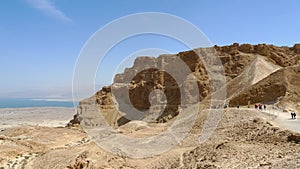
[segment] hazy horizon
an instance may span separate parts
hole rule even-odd
[[[86,41],[99,29],[111,21],[127,15],[144,12],[162,12],[182,17],[196,26],[206,35],[213,45],[229,45],[236,42],[241,44],[245,43],[256,44],[260,43],[273,44],[279,46],[292,46],[300,41],[300,23],[296,20],[300,15],[298,9],[300,2],[296,0],[282,1],[273,1],[269,0],[263,1],[222,1],[210,0],[200,1],[192,0],[183,2],[178,0],[168,1],[163,0],[145,1],[130,0],[118,1],[75,1],[41,0],[21,0],[19,1],[5,1],[1,2],[0,43],[0,54],[1,58],[0,73],[2,79],[0,85],[0,98],[54,98],[68,99],[72,97],[72,81],[74,68],[79,54]],[[146,35],[128,38],[118,44],[107,53],[107,57],[103,60],[104,66],[100,67],[95,77],[97,87],[110,84],[113,76],[123,58],[128,56],[138,50],[149,48],[159,48],[174,53],[189,49],[181,43],[170,38],[154,35]]]

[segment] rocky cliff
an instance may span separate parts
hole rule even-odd
[[[171,55],[162,55],[156,58],[147,56],[137,58],[131,68],[125,68],[124,73],[115,75],[114,83],[110,86],[104,87],[92,97],[84,100],[78,105],[78,113],[70,123],[76,124],[80,122],[79,115],[86,111],[91,104],[95,105],[104,115],[109,124],[113,126],[122,125],[131,120],[137,120],[146,119],[153,122],[164,122],[174,117],[179,113],[181,102],[188,102],[192,104],[211,98],[212,91],[216,93],[222,88],[227,88],[227,102],[232,106],[249,104],[248,102],[254,103],[261,102],[274,102],[289,100],[291,105],[299,101],[299,85],[296,79],[299,75],[298,64],[300,57],[300,45],[297,44],[292,47],[280,47],[272,45],[261,44],[255,45],[234,43],[233,45],[225,46],[215,46],[212,48],[202,48]],[[220,58],[224,69],[227,85],[225,86],[212,87],[211,83],[216,80],[209,77],[206,65],[198,56],[208,56],[211,54],[217,54]],[[189,74],[180,66],[174,64],[179,57],[188,67],[196,79],[196,87],[189,79]],[[133,111],[128,112],[128,105],[132,105],[137,112],[147,112],[144,114],[137,114]],[[175,79],[172,74],[180,75],[181,80]],[[156,97],[157,107],[151,106]],[[185,90],[185,95],[181,97],[181,89]],[[160,69],[167,70],[173,70],[171,74]],[[158,101],[157,95],[162,95]],[[125,94],[129,98],[124,99]],[[183,100],[182,97],[188,98]]]
[[[249,87],[241,93],[237,95],[230,100],[230,105],[246,105],[250,101],[253,103],[276,103],[283,107],[290,109],[299,109],[300,107],[299,103],[300,99],[300,80],[299,82],[300,76],[300,64],[280,69],[257,83]]]

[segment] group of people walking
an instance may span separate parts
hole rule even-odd
[[[263,105],[259,103],[257,104],[255,104],[255,109],[262,110],[266,110],[266,105]]]
[[[264,103],[264,105],[260,103],[256,103],[258,104],[255,104],[255,109],[262,111],[267,109],[267,107]],[[296,112],[292,111],[294,112],[291,112],[291,115],[292,119],[296,119]],[[239,109],[240,107],[238,104],[237,108]],[[249,108],[250,108],[249,104],[248,107]],[[227,106],[226,107],[227,109]]]
[[[292,119],[296,119],[296,113],[295,112],[291,112]]]

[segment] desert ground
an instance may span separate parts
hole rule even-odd
[[[124,156],[120,156],[109,153],[97,146],[80,126],[74,127],[65,127],[72,114],[70,108],[64,115],[58,116],[55,113],[44,116],[46,112],[60,111],[60,114],[65,110],[61,108],[23,109],[9,109],[1,110],[5,112],[11,111],[15,113],[6,113],[3,117],[9,120],[2,127],[0,134],[0,167],[5,168],[96,168],[290,168],[300,168],[300,150],[298,142],[300,141],[299,131],[299,127],[300,120],[291,120],[289,113],[279,110],[271,109],[263,111],[241,107],[240,109],[234,108],[229,108],[225,110],[223,117],[215,131],[208,141],[202,144],[198,144],[198,139],[199,133],[207,116],[207,111],[200,112],[196,123],[191,131],[185,139],[179,144],[170,150],[161,155],[143,159],[134,159]],[[158,125],[144,122],[132,121],[120,127],[118,131],[123,134],[133,137],[147,137],[150,135],[156,134],[164,130],[168,123]],[[33,112],[29,117],[26,111]],[[18,121],[20,125],[15,125]],[[20,114],[16,116],[19,110]]]
[[[0,123],[0,129],[2,129],[27,125],[31,125],[33,126],[35,125],[52,127],[65,126],[72,117],[75,112],[74,108],[70,108],[50,107],[35,107],[31,108],[1,108],[0,111],[1,122]]]

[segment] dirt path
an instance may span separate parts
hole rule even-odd
[[[272,122],[273,122],[273,124],[281,128],[291,130],[300,133],[300,114],[297,114],[296,119],[292,119],[290,113],[291,112],[284,112],[281,110],[269,109],[262,111],[256,110],[252,108],[239,108],[242,110],[251,110],[267,114],[268,116],[269,114],[269,119],[265,119]]]
[[[276,125],[283,128],[298,132],[299,134],[300,132],[300,122],[299,115],[298,113],[298,118],[294,119],[291,118],[290,112],[278,112],[279,115],[272,121],[276,124],[274,125]]]

